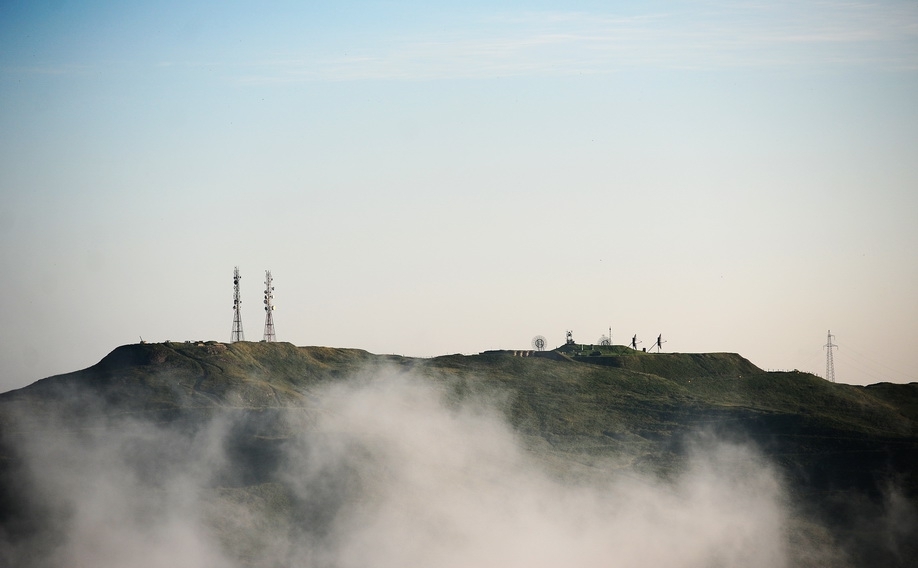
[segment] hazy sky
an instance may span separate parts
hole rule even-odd
[[[533,335],[543,334],[553,348],[570,329],[578,342],[593,343],[611,327],[614,343],[627,343],[635,333],[646,348],[662,332],[665,350],[686,352],[737,351],[762,368],[825,372],[826,332],[837,334],[836,377],[847,383],[918,380],[913,336],[918,318],[918,2],[842,2],[501,2],[421,3],[2,2],[0,14],[0,391],[89,366],[122,343],[231,338],[233,266],[241,268],[246,339],[262,338],[264,269],[275,275],[277,338],[299,345],[326,345],[413,356],[528,348]]]

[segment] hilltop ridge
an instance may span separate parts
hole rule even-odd
[[[462,377],[522,392],[577,382],[595,395],[666,399],[673,403],[794,414],[812,418],[820,417],[847,428],[891,435],[914,435],[918,415],[915,394],[918,384],[902,385],[883,383],[866,387],[831,383],[806,372],[766,372],[736,353],[647,353],[620,346],[590,346],[568,345],[546,352],[491,351],[475,355],[447,355],[425,359],[373,354],[364,350],[313,346],[301,347],[288,343],[202,341],[128,344],[116,348],[96,364],[83,370],[43,379],[20,389],[0,394],[0,407],[25,398],[65,403],[74,388],[100,392],[107,400],[133,408],[219,406],[270,407],[298,404],[304,391],[323,383],[382,368],[398,369],[432,377]]]

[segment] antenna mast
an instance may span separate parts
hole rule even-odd
[[[241,278],[238,266],[234,270],[234,307],[233,305],[234,314],[233,325],[230,342],[244,341],[244,338],[241,315],[241,305],[242,301],[240,295],[240,291],[239,282]]]
[[[827,349],[826,370],[826,379],[834,383],[836,382],[835,377],[833,355],[833,349],[837,349],[839,347],[833,344],[832,340],[834,336],[829,329],[827,344],[823,347]]]
[[[273,304],[273,293],[274,289],[272,276],[270,270],[266,270],[266,278],[265,282],[266,288],[264,294],[264,301],[266,314],[265,318],[264,337],[264,341],[269,342],[275,342],[276,340],[273,316],[273,312],[275,308]]]

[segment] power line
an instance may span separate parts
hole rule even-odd
[[[846,350],[840,351],[838,355],[843,368],[850,368],[860,373],[864,376],[875,382],[889,382],[889,377],[878,374],[876,370],[860,365],[858,361],[851,358],[846,345]]]
[[[881,367],[889,374],[891,374],[907,378],[911,380],[918,380],[918,378],[905,371],[893,367],[880,361],[874,359],[846,345],[846,351],[851,355],[855,356],[855,358],[864,360],[865,364],[869,362],[870,364]]]

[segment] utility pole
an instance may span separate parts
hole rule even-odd
[[[835,383],[835,376],[833,356],[833,349],[837,349],[839,347],[833,344],[832,341],[834,336],[829,329],[828,333],[827,344],[823,347],[827,349],[826,370],[826,379],[834,383]]]
[[[265,282],[266,288],[264,294],[264,301],[266,314],[265,319],[264,336],[263,338],[265,342],[275,342],[276,340],[273,316],[273,312],[275,308],[273,304],[273,293],[274,289],[272,276],[270,270],[266,270],[266,278]]]
[[[241,304],[242,302],[240,292],[239,282],[241,278],[238,266],[234,270],[234,307],[233,305],[234,315],[233,324],[230,342],[244,341],[244,336],[241,315]]]

